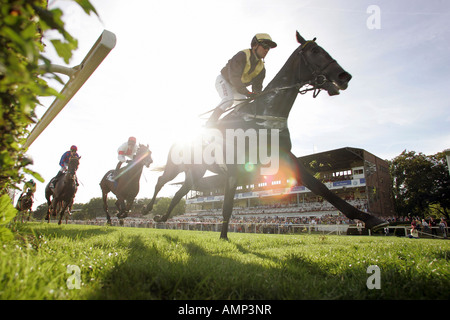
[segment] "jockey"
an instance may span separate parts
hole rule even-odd
[[[30,181],[25,182],[23,189],[23,193],[28,193],[29,191],[32,195],[33,194],[36,192],[36,184],[33,179],[28,180]]]
[[[64,153],[61,158],[59,164],[61,167],[60,171],[58,172],[63,172],[67,171],[70,157],[74,156],[79,157],[79,156],[77,153],[77,147],[74,145],[73,144],[70,148],[70,150]]]
[[[22,192],[19,198],[18,202],[20,202],[22,198],[26,195],[27,195],[32,198],[34,197],[34,193],[36,192],[36,184],[33,179],[28,180],[30,181],[25,182]]]
[[[61,176],[67,171],[70,157],[74,156],[79,157],[78,153],[77,152],[77,147],[73,144],[70,148],[70,150],[65,152],[61,157],[59,164],[61,168],[60,169],[55,177],[51,180],[51,185],[49,186],[53,189],[56,183],[56,182],[60,176]],[[78,181],[76,177],[76,184],[78,187]]]
[[[240,51],[230,59],[219,75],[216,79],[216,88],[222,100],[220,104],[215,109],[208,121],[206,125],[210,126],[219,120],[220,116],[238,100],[252,98],[257,94],[262,92],[263,81],[265,77],[266,71],[264,65],[264,59],[271,48],[275,48],[277,45],[267,33],[259,33],[254,36],[251,42],[251,48]],[[251,85],[253,93],[246,88]]]
[[[127,156],[131,160],[137,152],[136,138],[134,137],[129,137],[128,141],[124,143],[119,147],[117,151],[118,153],[118,159],[119,161],[117,165],[114,173],[114,177],[116,176],[123,162],[129,162],[129,160],[125,160]]]

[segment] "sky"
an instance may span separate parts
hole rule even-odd
[[[189,0],[148,1],[144,0],[90,0],[100,16],[86,15],[73,1],[49,0],[49,8],[62,8],[67,29],[78,41],[79,47],[67,65],[48,46],[45,54],[53,63],[72,67],[78,65],[105,29],[116,34],[116,46],[73,98],[29,148],[27,153],[35,161],[29,168],[41,174],[46,181],[37,185],[34,208],[45,202],[44,190],[47,182],[58,173],[60,156],[74,144],[82,157],[77,174],[80,184],[75,203],[86,203],[92,198],[101,196],[99,183],[105,173],[117,165],[117,148],[131,136],[136,136],[138,143],[148,144],[153,153],[154,163],[143,171],[138,198],[151,198],[159,173],[151,170],[165,164],[170,146],[176,141],[196,132],[206,121],[198,116],[221,102],[215,88],[215,79],[228,60],[240,50],[248,48],[255,33],[268,33],[279,46],[270,51],[265,59],[266,75],[264,86],[275,76],[298,45],[295,35],[297,29],[305,39],[317,38],[317,43],[335,58],[341,66],[353,76],[348,88],[333,98],[322,92],[315,100],[311,94],[299,96],[292,109],[288,122],[295,156],[302,156],[347,147],[361,148],[383,159],[391,160],[406,150],[434,154],[450,148],[450,76],[450,1],[374,0]],[[42,105],[35,110],[39,119],[54,99],[40,98]],[[173,196],[179,187],[168,185],[161,191],[160,196]],[[45,35],[45,42],[56,36],[50,33]],[[63,86],[51,83],[59,91]],[[174,182],[182,181],[184,177],[180,175]]]

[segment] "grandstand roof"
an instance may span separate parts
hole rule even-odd
[[[362,149],[347,147],[342,148],[309,155],[297,158],[307,167],[312,166],[316,172],[328,171],[334,169],[338,170],[341,169],[348,169],[355,165],[356,162],[360,162],[364,160],[364,154],[366,151]],[[315,160],[316,164],[312,164]]]
[[[358,165],[363,165],[364,158],[364,154],[369,152],[362,149],[349,147],[342,148],[309,155],[297,158],[307,167],[312,167],[312,171],[319,172],[332,170],[349,169],[353,166]],[[212,175],[214,176],[205,177],[193,187],[193,190],[198,191],[206,191],[224,187],[224,176]],[[249,184],[255,179],[253,178],[249,176],[247,179]],[[173,183],[176,184],[181,184],[184,182]]]

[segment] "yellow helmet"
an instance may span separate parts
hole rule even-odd
[[[277,45],[272,39],[269,34],[265,33],[257,33],[253,38],[251,44],[252,47],[257,44],[266,45],[270,48],[274,48],[278,46]]]

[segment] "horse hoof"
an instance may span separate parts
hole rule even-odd
[[[168,220],[162,216],[158,215],[156,216],[152,219],[156,222],[165,222]]]
[[[145,207],[143,208],[141,214],[142,212],[142,216],[143,215],[150,213],[152,211],[152,207],[147,206],[143,206]]]
[[[378,218],[377,217],[373,217],[366,221],[365,224],[366,228],[371,230],[371,231],[375,232],[388,226],[389,224],[390,223],[386,221]]]

